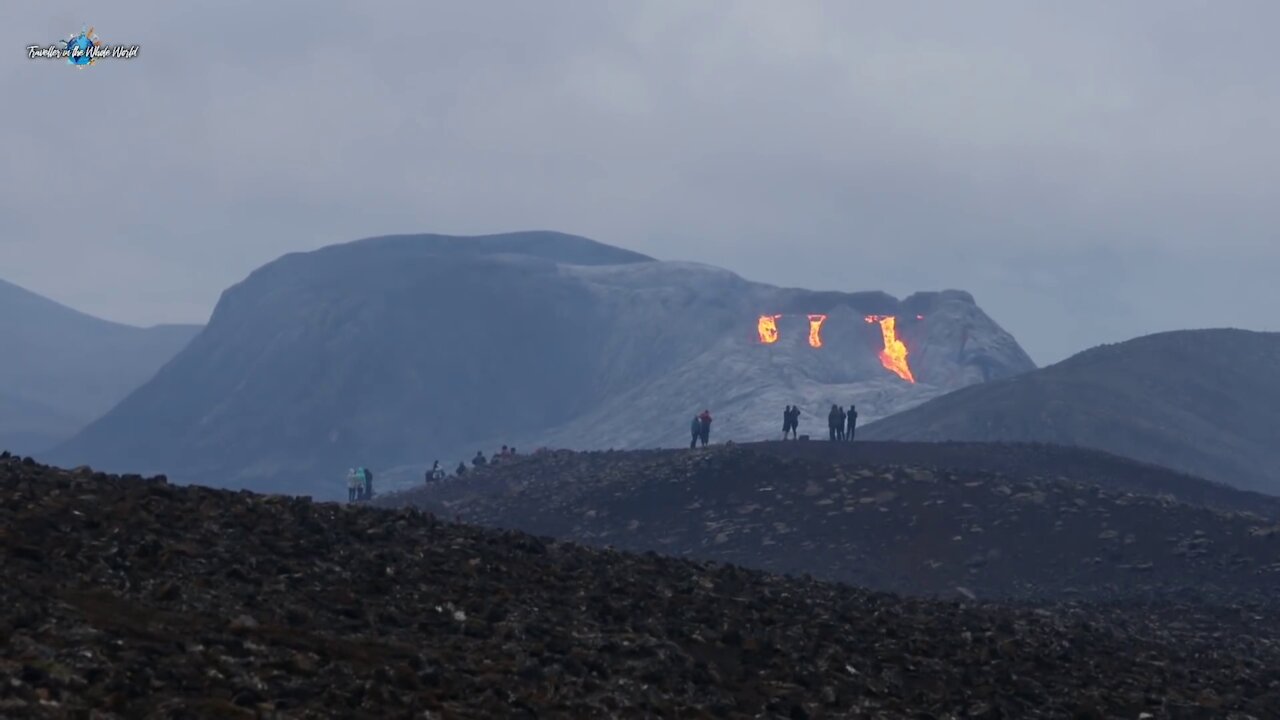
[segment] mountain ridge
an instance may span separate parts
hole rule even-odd
[[[61,464],[163,472],[181,480],[264,490],[317,494],[331,491],[326,479],[354,465],[417,474],[434,459],[469,459],[478,447],[569,443],[576,447],[687,443],[688,415],[714,405],[720,413],[716,439],[772,437],[783,402],[860,402],[868,419],[998,373],[1018,373],[1034,366],[1015,341],[962,292],[923,293],[901,301],[883,293],[812,293],[752,282],[724,269],[693,263],[661,261],[575,236],[538,232],[468,238],[433,235],[385,236],[284,256],[261,267],[223,293],[207,327],[167,366],[105,416],[48,456]],[[884,339],[864,315],[921,310],[929,312],[932,322],[905,317],[899,331],[916,349],[921,383],[910,385],[885,369],[877,357]],[[765,312],[784,313],[779,342],[765,346],[757,337],[757,319]],[[828,313],[821,348],[809,347],[805,310]]]

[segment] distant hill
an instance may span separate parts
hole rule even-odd
[[[1248,505],[1251,495],[1237,490],[1238,499],[1215,498],[1215,508],[1174,501],[1172,495],[1190,490],[1188,480],[1168,470],[1169,488],[1152,473],[1144,478],[1154,494],[1126,490],[1123,467],[1136,464],[1093,452],[1045,447],[987,446],[989,455],[1011,453],[1004,472],[939,465],[977,450],[961,448],[893,465],[824,456],[829,443],[804,442],[671,451],[540,454],[374,500],[387,507],[411,505],[463,522],[552,536],[585,544],[727,562],[770,571],[800,574],[899,593],[1025,601],[1071,598],[1107,601],[1204,600],[1227,603],[1266,599],[1280,589],[1280,548],[1275,502],[1260,504],[1261,514],[1224,512],[1220,507]]]
[[[0,352],[0,447],[27,453],[39,452],[67,438],[98,417],[146,381],[200,331],[198,326],[173,325],[139,328],[106,321],[78,312],[0,279],[0,333],[5,351]]]
[[[859,437],[878,440],[1042,442],[1095,448],[1180,470],[1240,488],[1280,494],[1280,334],[1218,329],[1162,333],[1089,350],[1048,368],[991,383],[965,388],[865,427]]]
[[[962,291],[918,293],[901,301],[881,292],[838,293],[779,288],[750,282],[717,267],[660,261],[576,236],[545,231],[468,238],[427,235],[378,237],[281,257],[224,293],[205,331],[155,378],[50,456],[61,464],[166,473],[175,480],[335,498],[347,467],[369,465],[383,478],[416,477],[435,458],[451,464],[498,445],[639,448],[687,443],[689,418],[708,407],[717,417],[712,439],[757,439],[780,435],[782,406],[799,403],[808,429],[831,403],[859,403],[864,420],[883,416],[956,388],[1035,368],[1021,348]],[[909,350],[915,384],[888,370],[880,358],[885,332],[872,316],[896,316],[896,333]],[[778,316],[778,341],[761,343],[760,315]],[[810,314],[826,316],[818,348],[810,346]]]

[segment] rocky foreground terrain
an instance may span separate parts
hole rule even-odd
[[[1075,465],[1037,461],[1071,454],[1067,449],[1024,447],[1010,474],[976,466],[950,468],[932,463],[961,453],[941,449],[910,463],[899,453],[898,464],[877,464],[873,448],[840,449],[827,442],[724,447],[702,451],[552,453],[490,468],[466,477],[381,499],[388,506],[410,504],[471,523],[543,534],[593,545],[734,563],[765,570],[801,574],[893,592],[951,597],[1040,601],[1071,597],[1101,600],[1192,598],[1215,603],[1270,598],[1280,591],[1280,528],[1265,514],[1230,512],[1129,491],[1103,481],[1129,462],[1087,451]],[[1186,495],[1198,481],[1215,500],[1238,493],[1227,505],[1243,505],[1258,497],[1171,473],[1173,489]],[[1161,486],[1148,474],[1145,482],[1154,490]],[[1051,472],[1031,474],[1038,465]]]
[[[1280,716],[1280,649],[1275,608],[1263,604],[1055,605],[1013,608],[900,598],[807,579],[791,579],[724,565],[579,547],[528,535],[452,524],[412,509],[391,511],[167,484],[164,479],[57,470],[0,454],[0,717],[429,717],[1136,718],[1268,718]]]

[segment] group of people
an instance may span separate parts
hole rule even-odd
[[[518,453],[515,447],[510,447],[503,445],[499,451],[493,454],[492,458],[486,458],[482,451],[477,451],[471,462],[473,469],[477,469],[490,465],[496,465],[510,460],[516,457]],[[455,471],[455,475],[461,476],[469,472],[465,461],[461,461]],[[436,466],[428,475],[428,483],[434,478],[433,474],[438,467],[438,460]],[[441,471],[439,477],[444,478],[443,472]]]
[[[838,404],[833,404],[828,415],[829,431],[829,437],[831,441],[853,441],[858,414],[856,410],[856,406],[851,404],[847,412],[842,409]],[[798,439],[798,423],[801,412],[798,406],[787,405],[784,411],[783,439]]]
[[[349,468],[347,475],[347,481],[349,493],[349,502],[365,501],[373,498],[373,473],[365,467]]]
[[[828,415],[830,441],[853,441],[858,415],[855,405],[851,405],[846,412],[837,404],[833,404]],[[372,472],[365,468],[361,467],[348,470],[349,501],[354,502],[367,500],[373,497]],[[691,439],[690,449],[709,444],[712,416],[708,409],[693,417],[690,426]],[[471,461],[472,470],[505,462],[517,456],[516,448],[504,445],[489,459],[479,450]],[[798,439],[798,425],[801,412],[798,406],[787,405],[784,411],[783,439]],[[437,459],[426,472],[424,479],[428,484],[442,480],[447,476]],[[454,476],[463,476],[469,471],[465,461],[458,464]]]
[[[851,404],[847,412],[842,409],[838,404],[833,404],[828,416],[829,426],[829,440],[834,441],[853,441],[858,414],[855,406]]]
[[[704,411],[693,418],[690,426],[691,436],[690,450],[696,448],[700,442],[703,447],[708,446],[712,419],[710,411],[704,408]]]

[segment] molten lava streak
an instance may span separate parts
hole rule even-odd
[[[781,317],[780,315],[761,315],[758,320],[758,333],[761,344],[772,344],[777,342],[778,338],[777,319]]]
[[[904,343],[896,337],[896,318],[892,316],[886,316],[870,315],[865,318],[866,322],[871,324],[878,323],[882,330],[884,349],[879,353],[879,357],[884,367],[910,383],[916,383],[907,361],[908,352]]]
[[[822,347],[822,342],[820,334],[822,324],[828,317],[823,314],[809,314],[808,319],[810,324],[809,343],[812,347],[817,348]]]

